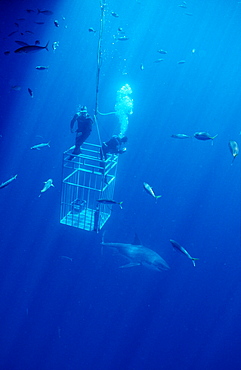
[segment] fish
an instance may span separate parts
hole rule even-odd
[[[59,23],[57,19],[56,21],[55,19],[54,24],[56,27],[59,27]]]
[[[164,49],[159,49],[158,52],[159,53],[164,55],[167,54],[167,51],[163,50]]]
[[[111,15],[116,18],[120,16],[116,13],[115,12],[111,12]]]
[[[28,91],[31,97],[33,98],[33,91],[29,88],[28,87]]]
[[[49,68],[49,66],[36,66],[35,68],[38,70],[45,70]]]
[[[17,178],[17,175],[14,176],[8,180],[4,182],[1,184],[0,185],[0,189],[1,189],[7,186],[14,180]]]
[[[144,65],[142,63],[140,66],[141,71],[142,70],[144,70]]]
[[[161,195],[156,196],[152,188],[148,183],[144,182],[143,181],[143,186],[146,192],[156,199],[156,201],[163,196]]]
[[[237,142],[235,141],[230,140],[228,144],[230,150],[233,157],[232,163],[230,164],[233,164],[234,160],[237,156],[239,153],[239,148]]]
[[[15,22],[14,25],[15,23],[16,27],[19,27],[19,24]]]
[[[35,45],[40,45],[40,40],[36,40],[35,43]]]
[[[103,234],[101,246],[108,247],[116,249],[119,253],[121,255],[127,258],[131,262],[119,267],[122,268],[127,268],[137,266],[142,266],[149,267],[153,269],[158,271],[167,270],[170,268],[166,261],[156,252],[151,249],[146,247],[142,245],[136,233],[134,240],[132,244],[116,243],[112,243],[114,242],[108,243],[104,242],[104,236]]]
[[[26,12],[29,13],[36,12],[34,10],[30,9],[26,9]]]
[[[114,200],[106,199],[98,199],[97,202],[102,204],[115,205],[119,205],[122,210],[123,206],[122,208],[123,201],[119,202],[118,202]]]
[[[192,137],[185,134],[174,134],[170,136],[173,138],[175,138],[182,139],[190,138]]]
[[[46,22],[37,22],[35,21],[34,23],[40,25],[42,25]]]
[[[185,60],[181,60],[176,63],[178,64],[183,64],[187,62]]]
[[[22,21],[26,19],[24,18],[17,18],[18,21]]]
[[[9,32],[8,37],[9,37],[18,32],[19,31],[14,31],[10,33]]]
[[[91,27],[91,28],[88,29],[89,32],[96,33],[96,30],[95,29]]]
[[[73,258],[63,255],[59,256],[59,258],[63,260],[65,260],[63,259],[71,261],[72,263],[73,259]]]
[[[45,46],[31,45],[26,45],[19,48],[14,51],[14,53],[20,54],[21,53],[28,53],[40,51],[44,49],[46,49],[48,52],[48,48],[49,40]]]
[[[126,41],[130,39],[126,36],[119,36],[121,37],[117,37],[117,40],[122,41]]]
[[[159,63],[165,60],[162,58],[160,58],[156,60],[155,59],[154,63]]]
[[[12,87],[11,85],[11,89],[15,91],[20,91],[21,90],[21,86],[17,85],[13,85]]]
[[[43,10],[37,9],[37,14],[52,15],[53,15],[53,12],[49,10]]]
[[[4,53],[5,56],[6,54],[6,56],[10,54],[10,51],[6,50]]]
[[[28,46],[29,44],[25,42],[21,41],[15,40],[15,44],[16,43],[21,46]]]
[[[30,149],[34,149],[39,150],[42,148],[47,146],[50,147],[50,142],[46,143],[43,143],[32,146]]]
[[[214,136],[210,136],[210,134],[206,132],[196,132],[195,134],[194,132],[194,137],[199,140],[204,140],[202,141],[209,140],[214,140],[218,135],[218,134]]]
[[[48,179],[45,183],[44,181],[44,186],[42,190],[41,189],[41,193],[42,193],[46,192],[49,188],[54,187],[53,181],[52,179]],[[39,198],[41,195],[40,193]]]
[[[191,259],[194,266],[195,268],[195,261],[199,260],[199,258],[195,258],[191,257],[191,256],[187,251],[187,250],[180,245],[180,244],[175,241],[171,239],[170,240],[170,241],[173,247],[178,250],[185,255],[190,259]]]
[[[34,34],[34,32],[30,30],[26,30],[25,33],[32,34]]]

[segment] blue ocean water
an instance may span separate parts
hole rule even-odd
[[[99,1],[2,1],[0,5],[1,78],[0,145],[1,165],[0,184],[17,174],[17,179],[0,191],[1,214],[0,303],[0,368],[5,370],[52,369],[130,369],[211,370],[241,369],[241,330],[240,215],[240,156],[233,161],[227,144],[231,139],[241,145],[241,92],[240,88],[241,70],[240,33],[241,5],[239,1],[155,0],[105,1],[98,106],[101,113],[114,111],[117,90],[127,83],[133,89],[134,110],[129,118],[127,152],[119,158],[114,199],[123,201],[123,210],[116,206],[104,228],[106,241],[131,243],[136,232],[143,244],[160,254],[171,268],[167,271],[154,271],[143,266],[119,269],[127,260],[110,250],[101,251],[102,231],[98,234],[63,225],[59,223],[63,152],[74,144],[74,136],[68,128],[79,104],[87,105],[90,115],[95,114],[97,58],[101,10]],[[103,142],[119,132],[118,117],[97,115],[101,138]],[[49,42],[49,49],[27,54],[13,53],[19,46],[15,40],[33,44],[38,40],[43,47]],[[203,141],[192,138],[183,140],[172,138],[173,134],[184,133],[191,136],[200,130],[218,136],[213,140]],[[195,267],[187,257],[172,248],[169,239],[177,240],[192,256],[199,258]],[[143,181],[151,185],[156,193],[163,196],[156,202],[143,189]],[[53,178],[54,187],[39,197],[44,181]],[[50,141],[50,147],[35,151],[30,149],[33,145]],[[99,144],[95,126],[88,141]],[[122,29],[128,40],[118,40],[118,28]],[[53,11],[51,15],[37,14],[38,9]],[[46,70],[36,70],[37,65],[50,67]],[[59,46],[53,51],[53,43],[58,42]],[[56,19],[60,27],[53,25]],[[88,32],[91,27],[97,32]]]

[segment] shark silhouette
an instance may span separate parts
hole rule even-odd
[[[141,265],[152,268],[159,271],[164,270],[168,270],[169,267],[165,260],[157,253],[151,249],[143,246],[140,241],[136,233],[134,240],[132,244],[116,243],[104,243],[104,235],[102,241],[101,245],[107,247],[114,248],[123,256],[129,259],[130,263],[125,265],[119,267],[124,268],[136,266]]]

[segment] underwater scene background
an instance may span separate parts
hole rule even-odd
[[[0,184],[17,175],[16,179],[0,190],[1,214],[0,303],[0,367],[5,370],[48,369],[139,369],[196,369],[241,369],[241,327],[240,216],[240,155],[234,161],[228,145],[231,139],[240,146],[241,123],[241,3],[235,0],[188,1],[170,0],[138,0],[106,1],[101,22],[101,4],[98,0],[78,1],[23,1],[1,0],[0,5],[1,78],[0,143],[1,168]],[[127,152],[119,156],[114,199],[123,202],[123,209],[113,205],[110,218],[99,233],[91,232],[60,224],[60,208],[63,152],[74,145],[74,135],[70,131],[70,122],[80,105],[85,105],[93,118],[96,104],[98,41],[102,41],[98,99],[98,110],[103,113],[114,112],[118,89],[127,84],[132,88],[133,114],[128,115]],[[144,246],[157,252],[171,268],[166,271],[156,271],[145,266],[122,268],[128,261],[112,249],[100,246],[104,232],[105,242],[132,243],[136,233]],[[118,115],[98,115],[88,142],[99,144],[97,124],[102,142],[121,131]],[[197,259],[195,268],[191,260],[171,246],[170,238],[176,241]],[[13,52],[24,44],[46,47],[35,52]],[[143,188],[143,182],[148,183],[161,198],[156,201]],[[44,182],[52,178],[54,185],[39,197]],[[197,140],[193,135],[203,131],[215,139]],[[49,146],[36,150],[29,149],[35,145],[50,142]],[[184,133],[191,137],[182,139],[171,136]]]

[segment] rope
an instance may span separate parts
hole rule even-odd
[[[97,118],[97,114],[99,113],[98,108],[98,100],[99,88],[100,76],[100,72],[102,64],[102,44],[103,38],[104,18],[104,14],[105,16],[104,9],[104,4],[103,0],[100,0],[100,7],[101,11],[100,20],[100,27],[98,43],[97,54],[97,64],[96,83],[96,92],[95,101],[94,120],[96,125],[98,138],[100,146],[102,145],[98,123]]]
[[[100,0],[100,7],[101,11],[100,20],[100,27],[98,43],[97,54],[97,63],[96,84],[96,92],[95,101],[94,120],[96,125],[98,138],[100,146],[102,145],[102,141],[100,136],[100,132],[97,119],[97,114],[104,116],[111,115],[116,115],[116,112],[101,113],[98,109],[99,86],[100,80],[100,74],[102,63],[102,49],[103,33],[104,27],[105,13],[105,9],[106,3],[105,5],[104,0]],[[104,131],[108,134],[104,128]]]
[[[97,59],[97,65],[96,84],[96,90],[95,109],[95,116],[97,115],[98,111],[98,99],[99,87],[100,73],[102,62],[102,44],[103,36],[104,16],[104,4],[102,0],[100,0],[100,7],[101,11],[100,22],[100,27],[98,44]]]

